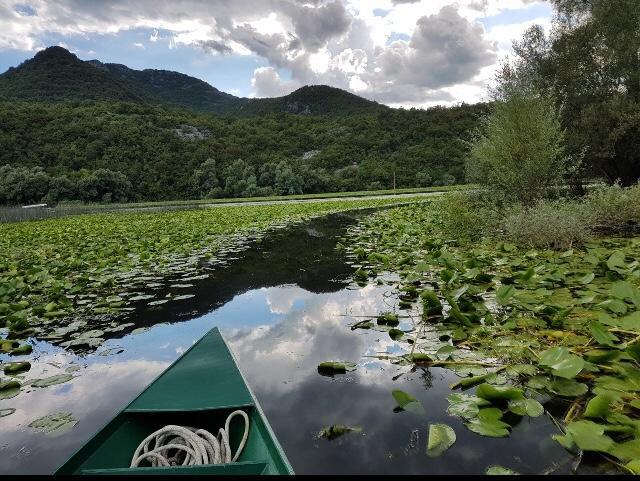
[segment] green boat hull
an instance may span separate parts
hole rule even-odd
[[[293,474],[293,470],[266,419],[258,403],[237,366],[236,362],[218,329],[214,328],[195,344],[166,370],[145,390],[58,469],[55,473],[60,475],[79,474],[98,475],[175,474],[222,475]],[[247,443],[236,463],[216,465],[129,468],[133,454],[142,440],[157,429],[169,424],[192,426],[208,430],[215,435],[229,414],[236,409],[244,410],[250,418],[250,428]],[[230,426],[230,439],[232,448],[239,444],[244,427],[242,421],[237,418]]]

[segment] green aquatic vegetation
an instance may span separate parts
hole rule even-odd
[[[20,382],[15,380],[5,381],[0,380],[0,399],[7,399],[12,398],[18,395],[20,391],[21,386]]]
[[[83,326],[70,327],[76,321],[104,317],[108,320],[129,312],[141,302],[151,306],[182,301],[194,296],[188,292],[190,279],[199,279],[229,256],[246,248],[250,242],[260,240],[268,230],[278,229],[317,216],[345,210],[377,207],[397,203],[397,199],[382,198],[378,199],[349,199],[293,204],[227,206],[212,208],[148,213],[124,212],[85,215],[56,219],[0,225],[0,326],[9,327],[10,337],[22,332],[24,338],[31,335],[47,337],[56,343],[70,337],[100,338],[94,332],[105,328],[100,324],[84,331]],[[155,296],[147,290],[165,286],[171,291],[165,299],[152,300]],[[373,262],[387,262],[383,254],[371,256]],[[75,345],[96,345],[97,340],[82,344],[66,344],[65,348]],[[419,197],[401,200],[415,202],[422,201]],[[174,282],[161,282],[170,277]]]
[[[322,428],[318,434],[318,437],[326,439],[330,441],[350,433],[355,432],[362,432],[362,427],[357,427],[342,425],[333,425],[326,427]]]
[[[344,362],[326,361],[328,362],[323,362],[318,365],[317,369],[320,374],[332,375],[335,374],[343,374],[347,372],[354,371],[357,367],[356,363],[348,362]]]
[[[56,436],[60,435],[74,427],[78,422],[71,413],[60,412],[45,416],[30,422],[29,427],[33,428],[43,433],[48,436]]]
[[[73,375],[66,373],[64,374],[60,374],[52,376],[46,378],[38,379],[33,380],[30,382],[31,386],[38,387],[42,387],[42,388],[64,383],[69,381],[69,380],[73,379]]]
[[[520,474],[515,471],[510,469],[502,466],[496,465],[492,465],[487,468],[485,472],[486,475],[518,475]]]
[[[562,251],[540,248],[523,248],[491,238],[484,238],[474,244],[462,243],[443,234],[439,200],[427,203],[391,209],[368,216],[351,229],[342,241],[348,255],[357,249],[365,259],[371,252],[386,256],[387,262],[378,264],[373,258],[367,266],[367,283],[377,283],[391,272],[397,275],[397,281],[386,281],[395,291],[396,305],[407,310],[414,323],[414,329],[398,340],[411,354],[389,358],[394,363],[417,363],[450,369],[463,377],[451,387],[473,390],[474,394],[453,393],[449,398],[449,414],[462,418],[467,428],[481,435],[503,437],[510,435],[510,416],[540,416],[546,412],[540,401],[551,398],[568,407],[556,424],[563,430],[556,438],[564,447],[603,453],[625,471],[639,471],[633,454],[640,444],[640,243],[639,237],[590,239],[581,246]],[[442,352],[442,358],[435,354],[441,346],[432,346],[428,338],[434,333],[451,346]],[[464,364],[463,352],[477,353],[476,366]],[[426,354],[432,361],[413,361],[412,356]]]
[[[27,371],[31,368],[31,364],[28,362],[15,362],[11,363],[3,365],[3,370],[5,374],[15,374]]]
[[[399,390],[392,391],[392,395],[396,402],[398,407],[402,410],[412,412],[416,414],[423,415],[426,413],[422,404],[418,399],[407,393],[403,391]]]
[[[426,454],[430,457],[438,457],[452,446],[456,440],[456,435],[454,430],[449,425],[443,424],[432,424],[429,426],[427,447]]]
[[[3,408],[5,409],[0,409],[0,417],[3,417],[8,416],[14,413],[17,410],[14,408]]]

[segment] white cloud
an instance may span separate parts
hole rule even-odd
[[[254,89],[256,97],[276,97],[286,95],[299,86],[293,82],[283,80],[275,68],[271,67],[261,67],[256,69],[255,69],[251,84]]]
[[[168,48],[187,46],[200,47],[205,54],[222,55],[252,55],[265,59],[269,66],[254,70],[252,81],[255,96],[282,95],[304,84],[327,84],[350,90],[366,97],[395,105],[422,106],[437,102],[473,101],[482,99],[483,84],[491,77],[499,58],[510,52],[512,42],[532,23],[541,23],[548,27],[550,19],[543,17],[521,21],[529,7],[543,2],[530,0],[265,0],[258,2],[247,0],[186,0],[179,2],[106,0],[98,2],[30,0],[29,5],[35,15],[26,15],[18,0],[0,0],[0,49],[35,51],[42,48],[45,35],[53,33],[71,38],[99,33],[112,33],[141,28],[151,29],[149,43],[164,41]],[[500,14],[507,19],[510,11],[520,11],[518,22],[504,22],[485,31],[479,19]],[[290,72],[291,80],[283,80],[278,72]]]

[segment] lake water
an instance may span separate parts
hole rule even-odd
[[[511,437],[502,439],[482,437],[467,430],[459,419],[446,415],[448,386],[459,377],[441,368],[413,369],[364,356],[402,352],[402,347],[382,332],[350,329],[349,325],[365,316],[388,310],[397,303],[389,286],[356,287],[346,281],[352,270],[336,247],[336,237],[355,221],[355,214],[337,214],[274,233],[221,268],[210,278],[196,282],[188,292],[196,295],[187,302],[171,303],[154,310],[136,312],[129,321],[149,328],[109,339],[94,352],[74,353],[43,341],[34,341],[33,366],[26,378],[45,377],[75,369],[73,381],[46,388],[26,388],[15,398],[0,401],[0,408],[17,408],[15,413],[0,419],[0,473],[50,473],[149,384],[165,368],[212,327],[219,326],[286,453],[296,473],[369,474],[399,473],[414,474],[481,474],[490,465],[499,464],[523,473],[569,473],[574,459],[549,436],[557,430],[548,417],[522,418],[514,427]],[[457,443],[439,458],[428,458],[425,453],[429,423],[447,422],[457,433]],[[31,421],[54,412],[71,412],[79,422],[72,430],[51,438],[27,426]],[[397,410],[391,393],[396,388],[407,392],[421,400],[427,416]],[[358,362],[358,370],[333,377],[319,375],[316,365],[329,359]],[[330,441],[316,436],[323,427],[339,423],[363,429]]]

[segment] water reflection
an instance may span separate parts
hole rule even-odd
[[[45,342],[35,342],[33,369],[23,376],[25,381],[73,370],[74,380],[47,388],[26,387],[17,398],[0,401],[0,408],[15,407],[16,413],[0,419],[0,473],[50,473],[101,426],[134,398],[152,379],[214,325],[220,327],[297,473],[409,473],[422,474],[481,473],[491,464],[504,465],[522,473],[535,473],[555,463],[564,463],[559,472],[568,472],[568,456],[549,436],[555,429],[547,418],[523,419],[516,425],[510,439],[483,438],[465,429],[458,419],[446,416],[448,386],[456,377],[448,371],[439,368],[413,370],[362,356],[403,350],[385,333],[363,330],[352,331],[348,325],[359,317],[388,309],[384,286],[352,287],[343,282],[349,271],[335,250],[335,235],[353,219],[335,216],[265,242],[215,277],[198,284],[193,304],[179,313],[169,310],[149,312],[142,317],[149,330],[107,340],[96,352],[76,355]],[[428,423],[444,422],[454,427],[459,441],[437,460],[425,456]],[[71,412],[79,422],[72,430],[52,439],[27,427],[32,420],[54,412]],[[394,411],[393,389],[401,389],[421,400],[427,416]],[[319,376],[316,365],[327,360],[352,361],[359,364],[357,371],[333,377]],[[329,442],[316,436],[319,430],[334,423],[361,427],[363,432],[353,432]]]

